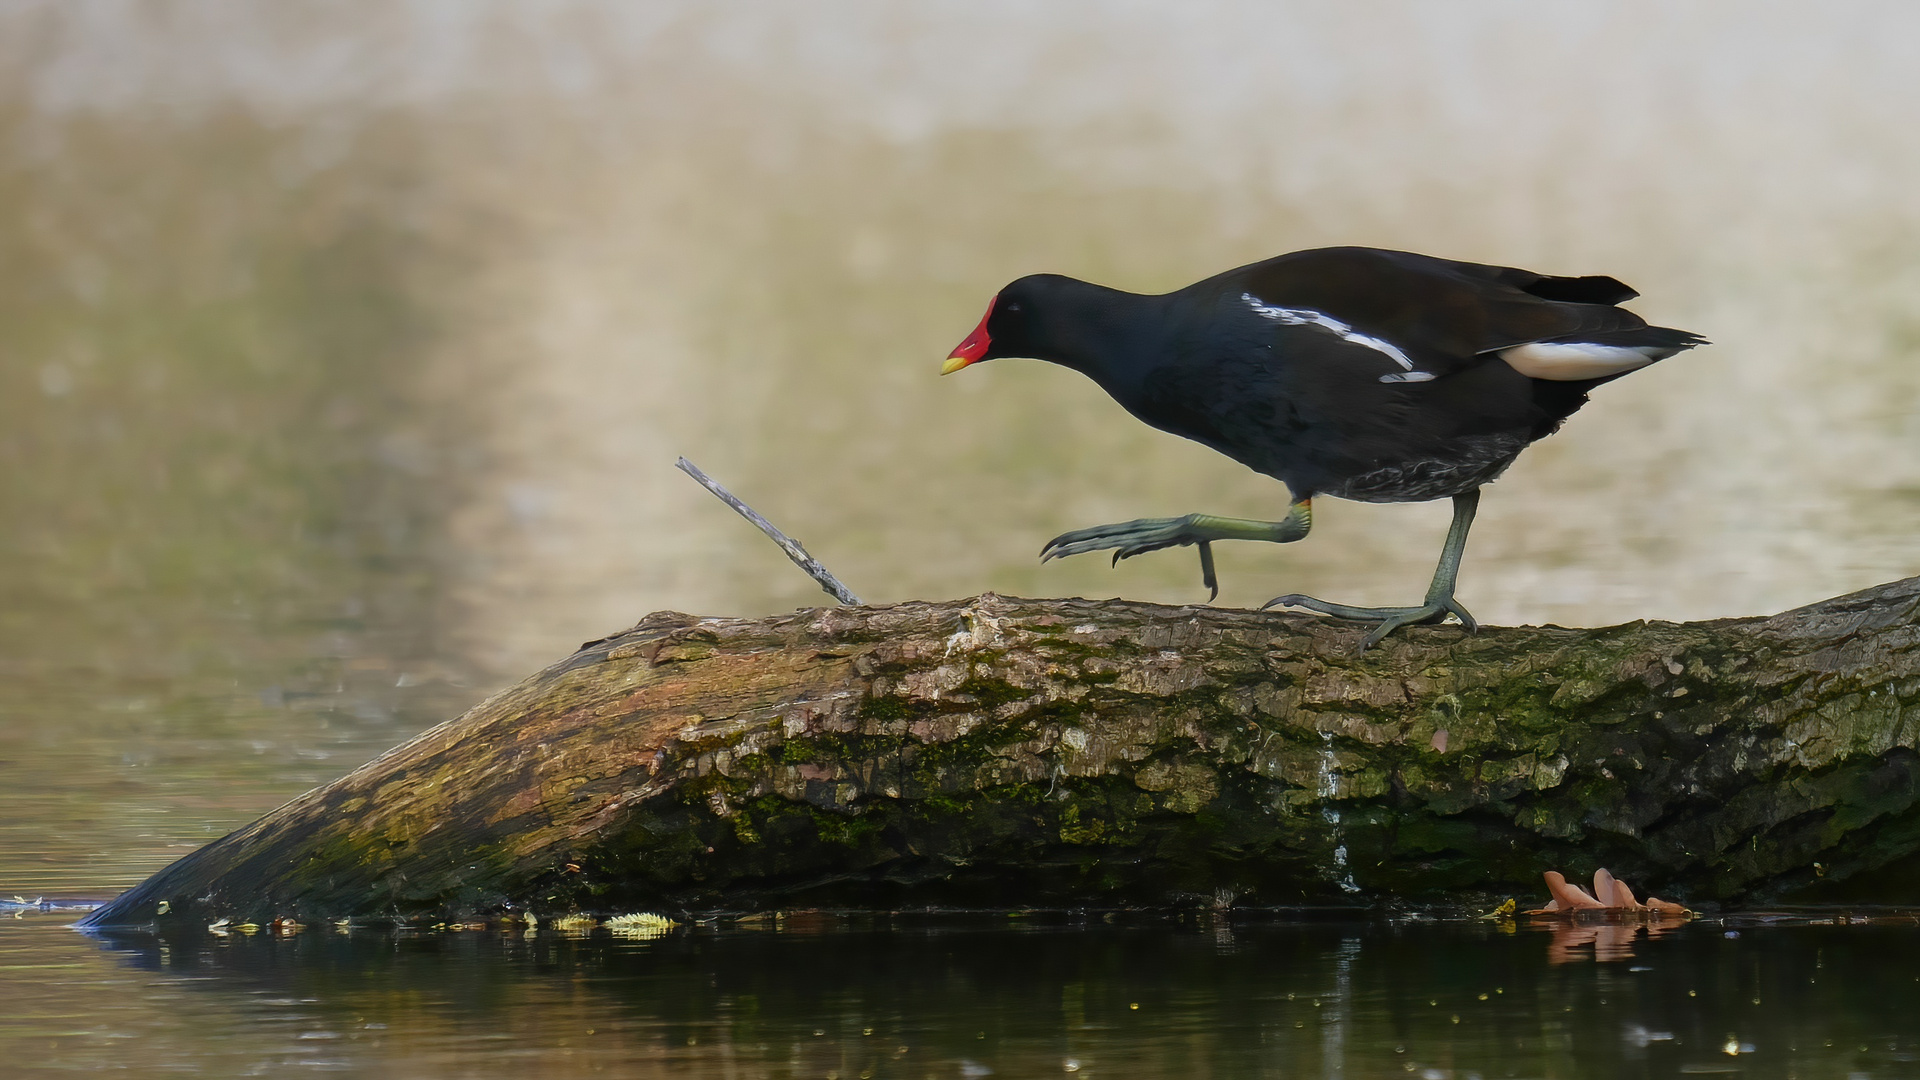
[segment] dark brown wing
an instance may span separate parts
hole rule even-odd
[[[1648,326],[1638,315],[1612,305],[1636,295],[1630,288],[1610,277],[1551,277],[1520,269],[1454,261],[1383,249],[1344,247],[1296,252],[1229,272],[1212,281],[1225,289],[1241,291],[1270,306],[1321,312],[1361,333],[1391,343],[1415,359],[1421,368],[1439,377],[1474,363],[1486,353],[1523,344],[1635,330]]]

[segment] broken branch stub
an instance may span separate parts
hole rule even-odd
[[[801,569],[841,604],[850,606],[859,605],[861,600],[821,563],[806,551],[800,542],[788,536],[683,456],[676,460],[676,467],[686,473],[766,535]]]

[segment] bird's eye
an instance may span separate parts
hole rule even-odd
[[[1005,310],[1012,313],[1016,313],[1022,311],[1022,306],[1017,302],[1011,302],[1006,305]]]

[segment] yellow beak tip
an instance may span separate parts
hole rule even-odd
[[[970,365],[973,362],[964,356],[950,356],[944,363],[940,371],[941,376],[948,375]]]

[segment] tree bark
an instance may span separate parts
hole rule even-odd
[[[1543,869],[1583,877],[1602,864],[1643,890],[1696,903],[1790,898],[1908,901],[1920,898],[1920,711],[1920,577],[1770,617],[1595,629],[1413,627],[1360,654],[1361,626],[1301,615],[1102,601],[1001,598],[810,610],[756,620],[654,614],[165,869],[90,918],[92,924],[202,925],[215,919],[469,918],[500,914],[789,907],[1263,905],[1538,892]]]

